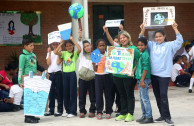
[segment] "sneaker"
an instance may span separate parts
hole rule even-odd
[[[114,119],[117,121],[124,120],[126,117],[126,115],[120,115]]]
[[[88,116],[90,118],[91,118],[95,117],[95,113],[90,112]]]
[[[100,112],[97,116],[97,119],[100,120],[102,119],[102,114]]]
[[[166,119],[165,122],[166,124],[170,126],[174,126],[174,122],[170,119]]]
[[[63,115],[62,113],[62,117],[67,117],[68,115],[68,113],[64,113]]]
[[[85,114],[84,113],[80,113],[80,117],[79,115],[80,118],[85,118]]]
[[[151,116],[150,118],[146,118],[139,123],[142,124],[153,123],[153,118]]]
[[[161,117],[160,117],[156,119],[155,118],[154,122],[164,122],[164,119]]]
[[[58,112],[57,112],[53,115],[56,117],[61,116],[63,114]]]
[[[27,123],[39,123],[39,121],[31,117],[25,117],[25,118],[24,122]]]
[[[130,122],[134,120],[133,114],[132,116],[130,113],[128,113],[125,119],[125,122]]]
[[[136,120],[136,122],[141,122],[146,118],[142,116],[141,118]]]
[[[105,118],[107,119],[111,119],[111,114],[106,114]]]
[[[44,116],[50,116],[55,114],[50,112],[45,112]]]
[[[192,89],[189,89],[188,92],[191,93],[192,93]]]
[[[70,114],[68,114],[67,117],[68,118],[76,117],[76,115]]]

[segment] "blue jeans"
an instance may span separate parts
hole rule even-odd
[[[152,110],[149,98],[149,87],[151,83],[151,79],[146,79],[144,80],[145,86],[144,88],[140,86],[140,80],[137,80],[139,92],[140,104],[141,102],[142,115],[143,117],[148,118],[152,117]]]

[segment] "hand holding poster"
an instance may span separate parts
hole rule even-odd
[[[58,25],[58,28],[60,32],[62,40],[63,39],[64,40],[68,40],[71,33],[71,31],[72,23],[65,23],[67,24]]]
[[[46,78],[42,79],[42,76],[34,76],[31,78],[32,75],[24,77],[24,115],[42,116],[44,115],[45,110],[48,97],[49,91],[50,91],[51,81],[47,79]]]
[[[61,38],[60,33],[59,31],[54,31],[48,34],[48,44],[52,44],[54,42],[60,42]]]
[[[127,48],[119,47],[108,46],[107,49],[107,53],[108,51],[105,65],[106,68],[105,68],[107,73],[122,74],[127,74],[125,75],[133,76],[132,73],[133,67],[134,51],[135,50]]]
[[[172,25],[175,19],[175,7],[173,6],[162,6],[160,7],[144,7],[143,10],[143,22],[146,27],[153,26],[161,26]]]

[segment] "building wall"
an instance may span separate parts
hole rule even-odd
[[[71,19],[68,13],[68,7],[70,6],[70,2],[20,2],[22,1],[14,2],[9,1],[7,2],[0,2],[0,11],[5,11],[3,10],[10,11],[42,11],[42,35],[43,44],[41,45],[36,45],[35,48],[34,53],[36,54],[40,64],[47,68],[46,62],[46,58],[45,60],[48,45],[47,42],[47,34],[52,31],[57,30],[57,25],[69,22],[71,21]],[[178,27],[180,31],[183,36],[184,40],[188,40],[190,41],[194,39],[194,20],[193,16],[194,12],[194,4],[192,3],[178,3],[174,4],[168,3],[169,4],[159,3],[161,4],[153,3],[119,3],[119,6],[120,5],[124,5],[124,12],[125,24],[124,29],[128,31],[131,35],[133,41],[135,42],[137,39],[140,29],[139,27],[142,22],[143,18],[143,7],[162,6],[175,6],[176,10],[176,20],[179,26]],[[16,50],[18,54],[20,53],[23,47],[21,46],[1,46],[0,49],[0,69],[3,69],[5,65],[9,62],[12,50]],[[101,5],[99,4],[108,5],[117,5],[118,3],[98,3],[90,2],[88,8],[89,6],[88,12],[89,10],[89,35],[92,40],[93,36],[93,22],[93,13],[92,6],[95,5]],[[167,34],[167,39],[169,40],[173,40],[175,39],[175,35],[173,30],[172,30],[171,26],[167,26],[166,28],[165,26],[165,31]]]

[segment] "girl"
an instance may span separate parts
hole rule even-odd
[[[65,46],[67,51],[64,51],[58,52],[62,45],[63,45],[63,43],[62,39],[59,45],[55,51],[54,49],[54,52],[55,54],[61,56],[59,57],[63,59],[63,74],[62,72],[63,80],[63,94],[64,106],[66,110],[66,113],[65,113],[61,116],[71,118],[71,117],[75,117],[77,114],[77,80],[75,71],[76,69],[76,61],[81,50],[80,46],[76,43],[72,36],[69,36],[70,39],[65,41]],[[78,49],[77,51],[74,51],[74,43]]]
[[[162,30],[158,30],[154,32],[155,41],[153,42],[149,41],[148,44],[148,49],[150,54],[151,64],[151,78],[154,94],[155,95],[160,114],[161,117],[160,117],[154,121],[156,122],[159,122],[164,121],[169,125],[174,125],[174,123],[175,122],[171,121],[171,117],[169,109],[168,98],[167,94],[170,77],[172,75],[170,75],[173,63],[172,64],[172,59],[177,50],[180,49],[181,45],[182,45],[183,41],[182,35],[180,34],[177,28],[178,25],[174,22],[172,26],[173,30],[174,29],[176,36],[176,40],[174,41],[168,42],[164,41],[166,40],[166,36],[164,32]],[[145,27],[143,24],[139,27],[141,28],[140,37],[144,36],[145,31]]]
[[[137,80],[132,77],[127,76],[129,75],[113,74],[113,79],[114,83],[115,83],[120,95],[121,107],[120,115],[115,119],[116,121],[123,120],[123,119],[127,122],[134,120],[133,114],[134,112],[135,105],[134,88],[137,81]],[[119,46],[127,48],[131,48],[134,49],[134,61],[133,68],[138,59],[140,54],[137,48],[137,47],[134,46],[131,40],[131,37],[128,32],[123,30],[123,31],[120,32],[118,36],[119,40],[119,44],[118,44],[111,39],[109,40],[111,44],[111,45],[115,46]],[[103,28],[108,38],[108,36],[110,37],[108,30],[105,26]]]
[[[90,56],[92,50],[92,46],[89,41],[86,40],[82,41],[84,42],[80,41],[79,44],[82,50],[79,56],[79,61],[80,59],[79,66],[79,70],[78,68],[79,74],[79,104],[80,114],[80,118],[84,118],[87,112],[85,108],[86,103],[86,99],[87,91],[89,92],[90,106],[89,113],[88,117],[93,118],[91,117],[95,117],[95,112],[96,108],[95,106],[96,102],[95,93],[94,74],[95,74],[93,68],[92,62]],[[81,30],[79,30],[79,39],[81,40]],[[88,74],[90,75],[87,75]]]
[[[56,116],[61,116],[63,112],[63,90],[62,73],[62,65],[61,61],[58,65],[57,61],[58,55],[55,55],[51,49],[49,46],[47,56],[46,58],[48,67],[49,78],[52,82],[49,94],[49,112],[45,113],[45,116],[55,115]],[[54,41],[51,45],[54,51],[58,47],[60,40],[61,39]],[[58,104],[57,109],[57,111],[54,115],[55,105],[55,96],[57,96],[57,100]]]
[[[181,66],[182,60],[182,56],[178,55],[177,55],[173,61],[174,61],[174,64],[172,68],[171,75],[171,80],[177,85],[175,86],[182,87],[188,84],[190,80],[191,76],[189,73],[185,72],[185,71]]]
[[[103,92],[104,90],[106,106],[105,108],[106,110],[106,114],[105,118],[110,120],[112,111],[111,100],[111,89],[113,84],[112,79],[112,74],[105,73],[104,69],[105,67],[105,63],[106,55],[105,57],[106,44],[105,40],[101,39],[98,39],[96,43],[97,47],[99,50],[101,54],[101,58],[99,63],[96,63],[98,64],[93,63],[93,67],[95,72],[95,85],[96,103],[97,115],[97,119],[102,119],[102,113],[104,104],[103,101]]]

